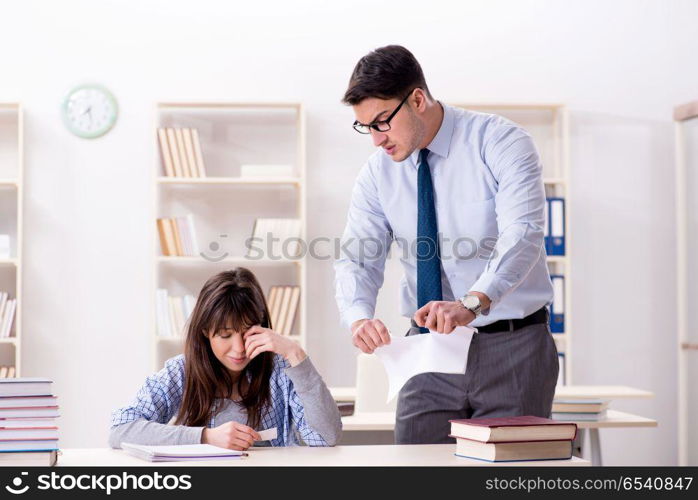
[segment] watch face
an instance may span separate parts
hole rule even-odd
[[[67,128],[77,136],[85,138],[94,138],[102,136],[112,128],[116,120],[117,114],[117,103],[112,94],[106,88],[96,85],[85,85],[72,90],[64,100],[62,108],[63,119]]]
[[[465,297],[464,303],[465,307],[472,310],[472,309],[476,309],[480,306],[480,302],[479,298],[473,295],[469,295]]]

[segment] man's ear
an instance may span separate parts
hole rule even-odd
[[[410,98],[411,103],[413,106],[414,110],[421,113],[426,109],[427,100],[428,98],[425,91],[420,88],[416,88],[413,92],[412,96]]]

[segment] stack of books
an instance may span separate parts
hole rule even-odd
[[[16,307],[16,298],[10,299],[7,292],[2,291],[0,294],[0,338],[6,338],[11,336],[12,328],[14,320]]]
[[[156,292],[156,313],[157,331],[159,337],[178,337],[184,335],[186,324],[193,310],[196,303],[196,299],[193,295],[175,296],[169,296],[167,290],[159,288]]]
[[[167,256],[199,256],[199,251],[194,224],[193,216],[190,214],[182,217],[162,218],[157,218],[157,225],[161,247],[162,255]]]
[[[565,423],[534,416],[469,419],[451,420],[451,437],[455,437],[457,441],[456,455],[491,462],[496,462],[570,459],[572,455],[572,443],[576,437],[577,427],[575,423]]]
[[[605,418],[610,400],[580,399],[557,399],[553,401],[552,414],[552,419],[559,421],[597,421]]]
[[[27,465],[46,466],[54,465],[57,459],[58,445],[58,428],[55,421],[58,416],[57,398],[52,393],[51,386],[52,380],[40,378],[15,378],[13,379],[0,379],[0,465],[13,466],[23,466]]]
[[[202,178],[206,176],[198,130],[193,128],[159,128],[157,131],[160,147],[162,162],[165,175],[169,177]]]
[[[300,287],[296,286],[271,286],[268,296],[268,307],[270,311],[272,327],[275,332],[286,336],[291,335],[297,312],[300,296]]]

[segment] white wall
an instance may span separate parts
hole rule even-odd
[[[0,27],[0,101],[22,101],[26,111],[25,310],[24,375],[53,377],[62,408],[62,446],[68,447],[105,446],[109,411],[130,398],[151,368],[151,310],[152,190],[154,102],[170,100],[303,101],[308,115],[309,237],[341,234],[353,179],[372,147],[349,127],[354,115],[339,103],[353,65],[367,50],[393,42],[408,46],[421,61],[433,94],[445,101],[536,101],[568,103],[571,113],[573,174],[575,383],[630,384],[657,392],[655,400],[613,404],[660,420],[658,429],[602,431],[606,464],[673,464],[676,460],[674,204],[671,106],[697,97],[698,67],[687,64],[697,47],[691,32],[698,14],[698,4],[690,1],[449,1],[255,2],[175,1],[128,2],[114,1],[24,1],[4,4]],[[309,294],[326,299],[309,317],[310,353],[330,385],[352,385],[355,355],[346,333],[340,330],[333,295],[331,261],[310,264]],[[122,110],[115,129],[101,140],[87,141],[71,136],[60,123],[59,105],[66,90],[82,81],[102,82],[114,92]]]

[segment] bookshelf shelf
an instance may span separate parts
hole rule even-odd
[[[572,229],[570,222],[571,207],[569,192],[570,175],[569,154],[569,126],[566,105],[555,103],[467,103],[454,105],[473,111],[498,114],[524,127],[531,135],[539,152],[543,169],[543,180],[547,198],[558,197],[565,199],[564,225],[565,229],[565,246],[566,252],[564,256],[547,256],[546,260],[551,274],[564,275],[564,321],[565,331],[561,333],[554,333],[553,337],[564,362],[564,385],[572,384],[572,356],[573,338],[571,329],[572,321],[572,263],[570,249]]]
[[[0,234],[9,236],[10,244],[9,257],[0,257],[0,292],[8,292],[8,299],[16,299],[13,324],[8,337],[0,337],[0,366],[15,366],[15,376],[20,377],[22,373],[22,312],[23,308],[22,293],[23,177],[23,110],[19,103],[0,103]]]
[[[235,185],[300,185],[303,179],[290,177],[259,177],[255,178],[231,177],[214,177],[194,178],[172,177],[158,177],[157,182],[161,184],[208,185],[215,185],[217,184],[226,185],[230,184]]]
[[[160,263],[173,264],[177,265],[202,264],[216,265],[221,263],[230,265],[253,266],[266,266],[303,265],[304,259],[281,259],[277,260],[265,259],[252,259],[241,256],[231,256],[216,260],[208,259],[198,256],[157,256],[156,261]]]
[[[166,289],[170,297],[197,295],[204,282],[216,272],[237,267],[246,267],[254,271],[266,295],[274,285],[294,285],[300,288],[299,306],[289,337],[306,347],[306,268],[304,258],[285,258],[280,255],[248,258],[245,242],[252,234],[256,219],[300,219],[300,237],[304,240],[306,232],[305,181],[305,120],[303,106],[299,103],[259,103],[164,102],[157,104],[155,129],[182,129],[182,135],[197,135],[206,176],[189,177],[166,175],[162,157],[162,144],[156,133],[153,142],[155,156],[153,233],[154,237],[153,335],[156,369],[162,368],[165,359],[182,352],[183,336],[162,336],[157,327],[156,289]],[[162,255],[155,218],[185,217],[190,214],[194,220],[196,248],[189,256]],[[289,166],[287,171],[269,172],[268,176],[248,176],[250,165],[270,166]]]

